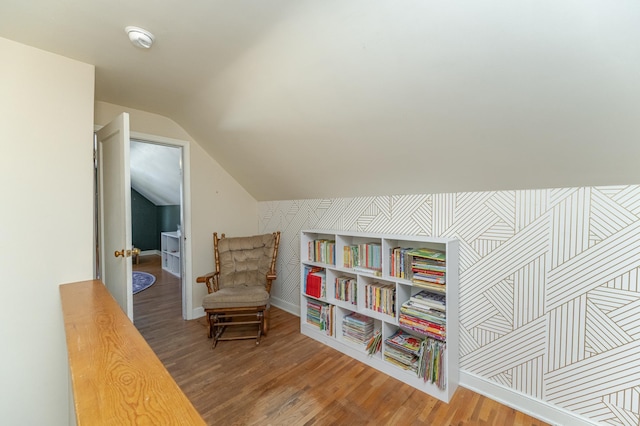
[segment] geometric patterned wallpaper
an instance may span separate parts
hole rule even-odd
[[[346,198],[259,202],[260,232],[282,231],[278,263],[278,279],[272,291],[273,304],[299,310],[299,234],[302,229],[372,232],[457,238],[460,242],[459,299],[460,369],[598,423],[640,426],[640,185],[620,186]]]

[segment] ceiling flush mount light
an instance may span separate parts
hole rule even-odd
[[[125,30],[131,42],[137,47],[143,48],[147,49],[151,47],[154,41],[154,36],[148,31],[138,27],[130,26],[126,26]]]

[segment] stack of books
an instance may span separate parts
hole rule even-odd
[[[446,299],[445,295],[423,290],[413,296],[401,306],[399,321],[400,325],[404,327],[429,337],[442,341],[446,340]]]
[[[363,345],[368,343],[373,336],[374,326],[373,319],[358,313],[351,313],[343,318],[342,328],[343,338],[346,340]]]
[[[446,281],[446,256],[445,252],[424,248],[412,249],[406,253],[410,261],[410,271],[406,271],[408,276],[406,278],[411,280],[414,285],[444,293]]]
[[[308,323],[316,327],[321,331],[325,331],[326,335],[333,336],[333,305],[332,305],[311,299],[307,299],[307,323]]]
[[[385,339],[384,359],[389,362],[406,370],[417,372],[418,370],[420,351],[423,340],[413,336],[401,330],[397,330],[393,335]]]
[[[364,305],[368,309],[389,315],[394,316],[396,311],[395,306],[395,284],[384,284],[376,282],[365,285],[365,301]]]
[[[345,277],[337,277],[335,281],[335,298],[342,301],[348,302],[354,305],[358,304],[357,303],[357,281],[355,278]]]

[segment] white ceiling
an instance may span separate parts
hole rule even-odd
[[[640,156],[640,5],[637,0],[489,0],[482,1],[388,0],[220,0],[115,2],[104,0],[1,0],[0,5],[0,36],[96,65],[96,99],[164,115],[176,121],[258,200],[594,185],[640,182],[637,160]],[[157,42],[149,52],[132,47],[123,31],[126,25],[142,26],[155,34]]]
[[[157,206],[180,205],[181,165],[181,152],[180,148],[166,146],[132,140],[130,146],[130,157],[131,187]]]

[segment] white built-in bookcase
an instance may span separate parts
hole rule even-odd
[[[459,383],[458,350],[458,241],[453,239],[418,236],[381,234],[320,230],[302,230],[300,237],[300,280],[301,333],[325,344],[445,402],[449,402]],[[442,389],[420,378],[413,372],[405,370],[385,360],[383,356],[384,344],[381,351],[373,355],[368,354],[365,347],[342,338],[341,326],[343,318],[353,312],[358,312],[374,319],[374,329],[381,332],[383,341],[400,328],[412,335],[420,336],[418,333],[402,328],[398,321],[401,305],[413,295],[423,290],[410,281],[391,276],[391,253],[394,247],[415,248],[430,248],[446,252],[446,342],[445,365],[446,387]],[[344,246],[374,243],[381,244],[382,270],[379,274],[360,271],[344,267],[343,258]],[[367,283],[374,282],[396,286],[395,312],[394,316],[367,309],[364,304],[364,289]],[[318,300],[333,305],[333,329],[332,335],[307,322],[307,302],[309,298]],[[305,294],[305,275],[306,267],[322,267],[326,272],[326,297],[315,298]],[[309,244],[319,239],[335,240],[335,264],[319,263],[309,260]],[[335,278],[344,276],[356,278],[358,295],[356,305],[336,299],[335,294]]]
[[[176,276],[181,277],[180,242],[180,236],[178,232],[161,232],[161,245],[162,267],[164,269]]]

